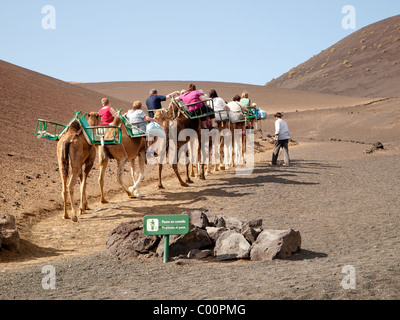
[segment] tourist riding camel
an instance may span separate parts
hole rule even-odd
[[[200,122],[198,118],[192,120],[186,117],[186,116],[180,109],[180,108],[175,100],[172,100],[167,110],[161,109],[156,112],[154,117],[157,122],[161,124],[165,132],[167,137],[170,135],[170,128],[169,126],[171,121],[175,122],[176,126],[177,136],[183,129],[191,129],[195,131],[199,145],[201,140],[201,131]],[[174,171],[179,181],[181,186],[188,187],[188,183],[193,183],[189,176],[189,163],[186,164],[186,182],[183,181],[178,170],[178,159],[174,159],[176,160],[171,164]],[[159,162],[159,178],[158,189],[164,189],[162,182],[162,172],[163,164]],[[176,152],[184,145],[191,141],[188,137],[185,141],[177,141]],[[204,168],[204,164],[200,165],[200,170],[199,179],[205,180]],[[190,159],[197,158],[193,154],[193,146],[190,148],[192,153]],[[169,150],[169,141],[167,138],[166,145],[166,149],[168,153]],[[169,159],[175,158],[170,155]],[[197,159],[196,162],[197,165]]]
[[[202,115],[200,114],[206,114],[211,112],[210,108],[206,106],[205,102],[209,99],[202,92],[198,91],[194,84],[189,84],[189,85],[185,93],[181,95],[178,99],[183,101],[188,106],[188,110],[191,117],[197,117]],[[215,119],[215,115],[212,114],[201,118],[201,123],[202,129],[208,129],[207,120],[211,120],[211,129],[216,129]]]
[[[103,98],[101,102],[102,102],[103,107],[99,110],[99,113],[101,117],[101,120],[100,125],[108,126],[109,125],[112,123],[116,114],[116,110],[113,108],[111,106],[110,100],[107,98]]]

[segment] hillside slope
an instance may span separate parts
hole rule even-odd
[[[37,140],[33,135],[35,128],[37,119],[44,119],[62,123],[68,123],[74,115],[74,110],[81,110],[84,112],[96,111],[100,108],[103,95],[93,91],[76,86],[36,72],[34,72],[0,60],[0,107],[2,111],[0,137],[0,151],[2,156],[7,153],[20,152],[25,153]],[[128,105],[125,101],[116,100],[116,103],[127,106]]]
[[[400,15],[377,22],[359,30],[286,73],[268,83],[268,87],[277,87],[351,96],[374,97],[398,97],[400,84]]]
[[[0,186],[0,210],[5,211],[23,210],[23,205],[29,196],[44,200],[41,205],[45,206],[48,198],[54,200],[59,198],[60,188],[56,154],[56,142],[44,139],[37,139],[34,135],[37,119],[43,119],[66,124],[73,118],[75,109],[85,112],[97,111],[100,107],[103,95],[14,65],[0,60],[0,109],[2,113],[0,120],[0,175],[2,179]],[[129,106],[126,102],[115,99],[113,100],[121,106]]]

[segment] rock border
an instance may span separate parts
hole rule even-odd
[[[252,261],[271,261],[275,259],[285,259],[301,250],[301,237],[300,232],[292,229],[284,230],[278,230],[264,229],[262,219],[256,219],[247,221],[234,217],[223,215],[217,215],[208,210],[195,210],[182,212],[190,216],[190,232],[185,235],[170,235],[169,254],[170,259],[203,259],[209,257],[213,257],[218,261],[242,259],[248,259]],[[132,258],[137,258],[143,255],[147,257],[163,255],[164,247],[164,238],[159,236],[149,236],[144,234],[142,221],[133,221],[121,224],[111,231],[106,243],[106,252],[121,259]]]

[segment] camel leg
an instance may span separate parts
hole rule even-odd
[[[100,200],[102,204],[108,203],[104,196],[104,179],[106,171],[109,161],[108,157],[104,157],[106,158],[101,159],[101,161],[99,164],[100,171],[98,180],[100,189]]]
[[[220,159],[219,170],[225,170],[225,150],[224,152],[225,137],[221,135],[220,138],[220,142],[218,147],[220,151]],[[224,129],[223,125],[222,128],[220,132]]]
[[[195,174],[195,169],[194,171],[195,165],[191,164],[191,175],[189,176],[193,177],[197,176]]]
[[[195,183],[190,179],[189,172],[189,167],[190,165],[192,169],[193,168],[193,164],[192,166],[189,162],[187,165],[186,163],[186,181],[184,182],[189,183]]]
[[[158,167],[159,168],[158,173],[158,189],[165,189],[163,185],[162,184],[162,171],[163,165],[161,164],[159,164]]]
[[[242,137],[242,157],[243,163],[246,163],[245,155],[246,153],[246,141],[247,137],[246,135]],[[246,133],[247,135],[247,132]]]
[[[202,180],[206,180],[205,177],[205,164],[201,164],[200,166],[200,170],[199,179]]]
[[[132,181],[133,182],[132,186],[128,188],[129,192],[134,195],[136,182],[135,181],[135,159],[136,158],[130,160],[131,169],[130,167],[130,169]],[[137,178],[140,179],[140,178],[141,177]]]
[[[185,166],[185,172],[186,178],[185,182],[188,183],[194,183],[190,178],[189,169],[189,165],[190,167],[193,175],[193,152],[193,148],[190,147],[190,143],[189,145],[189,149],[188,153],[189,157],[189,161]]]
[[[210,166],[213,167],[213,172],[218,172],[219,170],[220,157],[219,152],[219,143],[214,144],[214,142],[212,145],[210,157]]]
[[[90,210],[88,206],[86,194],[86,190],[87,178],[93,166],[93,161],[89,160],[85,165],[85,169],[80,178],[81,182],[81,191],[80,189],[81,196],[81,200],[80,213],[81,215],[85,213],[85,210]]]
[[[183,181],[179,173],[178,169],[178,165],[176,164],[172,164],[172,167],[179,181],[181,186],[184,187],[188,187],[189,185]]]
[[[82,215],[84,214],[86,209],[87,209],[86,189],[86,186],[87,174],[83,174],[83,179],[81,179],[80,190],[81,201],[80,208],[80,215]]]
[[[63,219],[68,219],[70,218],[68,212],[68,193],[67,182],[69,174],[69,155],[68,157],[69,149],[69,143],[65,142],[61,143],[63,144],[59,143],[57,147],[57,153],[58,163],[60,170],[59,170],[61,178],[62,184],[62,190],[61,195],[63,199],[64,211]]]
[[[212,161],[213,153],[213,146],[214,148],[212,141],[212,139],[210,139],[209,150],[209,155],[208,159],[209,161],[207,165],[207,175],[212,174],[212,169],[213,159]]]
[[[67,179],[66,177],[62,177],[62,195],[64,203],[64,214],[63,219],[68,219],[70,218],[68,214],[67,201],[67,196],[68,198],[67,191]]]
[[[129,197],[132,197],[132,195],[129,191],[124,185],[122,181],[122,176],[124,169],[124,167],[127,161],[127,158],[125,158],[120,161],[118,161],[117,177],[117,181],[121,186],[125,192],[126,192]]]
[[[197,160],[195,157],[195,153],[194,153],[196,149],[194,143],[195,142],[190,141],[190,146],[189,144],[190,152],[190,157],[191,175],[189,176],[193,177],[197,177],[198,175]],[[195,168],[197,172],[196,174],[195,172]]]
[[[78,220],[76,213],[76,207],[74,201],[74,188],[78,178],[79,177],[81,168],[77,167],[73,167],[71,177],[69,181],[68,186],[69,195],[72,211],[72,216],[71,218],[73,222],[77,222]]]
[[[143,180],[145,176],[145,162],[146,158],[145,153],[141,152],[139,155],[139,176],[137,180],[135,181],[134,179],[134,185],[128,189],[130,190],[128,191],[132,192],[133,195],[138,196],[140,195],[138,189],[138,187]],[[135,159],[134,159],[132,160],[131,161],[131,167],[132,177],[133,177],[135,169],[134,170],[135,163]]]

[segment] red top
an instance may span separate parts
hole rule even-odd
[[[107,107],[105,107],[99,110],[99,114],[100,114],[102,119],[101,120],[102,123],[100,124],[107,125],[108,125],[112,123],[114,119],[113,114],[112,116],[110,109],[112,108],[109,106]]]

